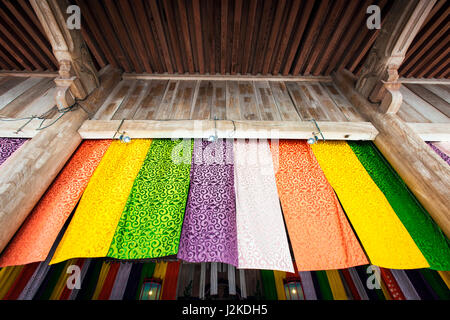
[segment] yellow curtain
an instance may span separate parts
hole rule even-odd
[[[274,275],[275,283],[278,299],[279,300],[286,300],[286,296],[284,286],[283,280],[286,278],[286,273],[287,272],[274,270]]]
[[[98,300],[98,298],[100,294],[107,276],[109,272],[111,265],[109,262],[103,262],[99,277],[97,283],[92,299],[93,300]]]
[[[312,145],[312,149],[326,177],[334,189],[363,246],[369,257],[371,264],[386,268],[399,269],[428,268],[429,264],[424,257],[388,202],[384,195],[373,181],[347,143],[343,141],[331,141],[329,142],[322,142]]]
[[[348,300],[348,298],[338,270],[326,270],[326,273],[328,280],[333,296],[333,300]]]
[[[76,263],[76,259],[71,259],[66,262],[62,272],[50,296],[49,300],[59,300],[60,297],[66,285],[69,274],[66,272],[69,266],[74,264]]]
[[[51,264],[57,263],[72,258],[103,257],[107,255],[113,236],[134,182],[149,149],[151,143],[151,139],[136,139],[128,143],[123,143],[117,140],[112,142],[94,173],[81,199],[77,209],[53,257]]]
[[[15,281],[16,279],[20,274],[21,273],[24,266],[16,266],[12,267],[8,267],[1,270],[5,272],[2,272],[0,280],[0,300],[2,300],[9,290]]]
[[[162,281],[160,295],[160,299],[162,296],[165,276],[168,264],[168,262],[162,261],[161,262],[157,262],[153,273],[153,278],[157,279],[161,279]]]

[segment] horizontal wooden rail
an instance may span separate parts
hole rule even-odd
[[[121,120],[87,120],[78,131],[83,139],[111,139],[118,129],[132,138],[206,138],[217,135],[218,138],[261,139],[307,139],[312,137],[312,132],[316,132],[318,137],[321,138],[313,122],[305,121],[301,122],[295,121],[249,121],[213,120],[169,120],[165,121],[151,120],[126,120],[121,124]],[[326,140],[374,140],[378,132],[370,122],[317,122]],[[117,134],[116,139],[121,135]]]
[[[243,75],[239,74],[235,75],[226,74],[222,75],[196,74],[166,74],[168,73],[160,74],[149,74],[127,73],[122,74],[123,79],[155,80],[205,80],[216,81],[220,80],[239,81],[286,81],[309,82],[331,82],[332,80],[331,76],[271,76],[259,74],[255,75]]]
[[[408,126],[419,136],[425,141],[450,141],[450,123],[407,123]]]

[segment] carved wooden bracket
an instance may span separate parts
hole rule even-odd
[[[86,98],[99,84],[96,70],[87,47],[82,37],[80,30],[69,30],[66,21],[66,10],[69,5],[68,0],[30,0],[31,4],[39,19],[52,46],[53,52],[59,63],[59,76],[54,80],[58,88],[55,97],[58,108],[65,108],[74,104],[76,99],[82,100]]]
[[[364,96],[372,102],[380,102],[384,100],[387,93],[391,96],[384,102],[383,107],[391,104],[386,101],[396,101],[397,105],[401,95],[394,88],[394,83],[399,79],[398,70],[403,62],[407,51],[411,43],[437,0],[396,0],[393,5],[386,18],[379,35],[366,60],[361,70],[361,74],[356,83],[356,89]],[[393,107],[386,110],[396,110]]]
[[[400,108],[402,104],[402,95],[399,90],[402,83],[396,82],[385,82],[383,87],[384,95],[380,105],[380,111],[383,113],[388,113],[395,114]]]

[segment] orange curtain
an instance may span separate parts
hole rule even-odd
[[[340,269],[369,263],[351,228],[332,188],[325,177],[310,147],[305,141],[297,140],[281,140],[277,148],[275,144],[271,145],[276,175],[276,180],[283,211],[298,270],[302,271]]]

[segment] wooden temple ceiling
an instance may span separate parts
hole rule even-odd
[[[82,14],[82,33],[94,59],[95,66],[99,69],[109,64],[131,73],[206,74],[280,75],[309,76],[329,75],[334,71],[344,67],[357,75],[378,34],[378,30],[368,30],[365,25],[367,16],[366,7],[372,4],[379,4],[383,18],[391,7],[391,0],[361,0],[357,1],[339,0],[128,0],[70,0],[74,4],[80,6]],[[42,28],[28,0],[0,0],[0,69],[7,70],[40,71],[57,71],[57,64]],[[411,46],[400,72],[401,77],[434,78],[448,78],[450,67],[448,21],[449,6],[446,0],[439,0]]]

